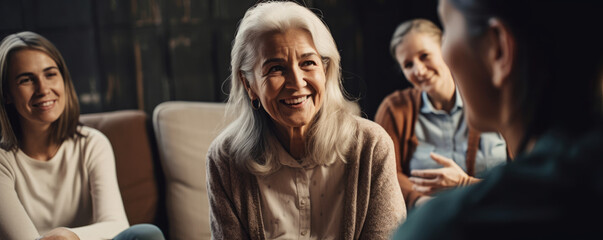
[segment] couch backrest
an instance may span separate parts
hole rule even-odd
[[[121,110],[120,111],[86,114],[80,115],[80,120],[84,125],[100,130],[110,141],[115,155],[117,176],[119,186],[128,220],[131,225],[141,223],[152,223],[163,227],[155,221],[159,213],[159,186],[156,174],[155,163],[155,146],[148,120],[147,114],[141,110]]]
[[[183,239],[211,239],[209,224],[209,208],[206,185],[206,178],[205,163],[208,147],[221,130],[231,122],[225,118],[225,103],[189,102],[174,101],[162,103],[155,108],[153,115],[153,124],[157,141],[160,158],[166,179],[166,201],[168,213],[170,239],[174,240]]]

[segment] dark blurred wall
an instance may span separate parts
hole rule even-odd
[[[172,100],[203,101],[225,101],[228,88],[222,84],[229,77],[230,48],[238,22],[247,8],[255,4],[254,0],[13,0],[0,0],[0,37],[19,31],[28,30],[40,33],[54,43],[63,54],[73,78],[81,103],[83,113],[107,111],[122,109],[143,109],[149,113],[161,102]],[[358,100],[366,117],[372,119],[379,104],[384,97],[395,90],[409,86],[388,51],[390,37],[397,24],[410,18],[421,17],[438,22],[436,12],[437,0],[304,0],[305,4],[322,14],[336,41],[341,54],[345,89]]]

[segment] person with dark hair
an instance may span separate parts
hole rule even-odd
[[[603,64],[603,37],[598,31],[603,2],[586,0],[537,0],[531,1],[509,0],[440,0],[438,9],[445,31],[443,39],[443,57],[450,67],[466,104],[468,124],[481,131],[498,130],[502,133],[515,157],[513,162],[493,169],[483,181],[468,187],[446,192],[410,214],[408,219],[398,230],[394,239],[587,239],[600,235],[599,217],[603,214],[603,176],[600,172],[603,167],[603,86],[602,82]]]
[[[138,239],[161,240],[164,236],[157,227],[149,224],[136,225],[129,228],[117,182],[113,152],[108,139],[98,131],[79,124],[79,105],[72,81],[65,62],[56,47],[44,37],[32,32],[21,32],[4,37],[0,45],[0,239]]]
[[[212,237],[216,239],[388,239],[393,231],[406,216],[406,207],[395,176],[395,158],[392,141],[382,127],[371,121],[360,117],[358,104],[346,98],[342,86],[339,51],[326,24],[311,10],[292,1],[270,1],[259,3],[248,9],[238,26],[231,52],[231,88],[226,112],[236,119],[212,142],[207,155],[207,183]]]
[[[457,90],[449,69],[442,58],[440,45],[442,34],[440,28],[427,19],[413,19],[401,23],[394,32],[390,46],[390,53],[398,63],[404,75],[414,87],[396,91],[386,97],[382,102],[375,117],[375,121],[384,127],[394,142],[396,153],[398,181],[408,208],[419,206],[443,190],[471,184],[479,181],[478,176],[507,160],[505,140],[496,132],[482,133],[466,125],[463,102]]]

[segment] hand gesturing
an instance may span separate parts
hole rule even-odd
[[[467,185],[479,181],[479,179],[468,176],[461,167],[456,164],[453,160],[431,152],[430,157],[439,164],[444,167],[437,169],[412,170],[409,180],[414,183],[413,190],[429,195],[441,190],[463,185]]]

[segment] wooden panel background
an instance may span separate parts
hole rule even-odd
[[[209,101],[217,102],[226,100],[228,86],[222,83],[229,77],[230,49],[237,24],[247,8],[255,4],[254,0],[22,0],[0,0],[0,37],[19,31],[28,30],[40,33],[54,43],[62,53],[73,77],[83,113],[108,111],[122,109],[142,109],[149,113],[161,102],[171,100]],[[438,22],[436,11],[437,0],[304,0],[304,4],[322,15],[333,34],[341,54],[345,88],[355,98],[359,99],[365,117],[372,119],[381,100],[392,91],[409,86],[388,51],[390,37],[397,24],[407,19],[421,17]]]

